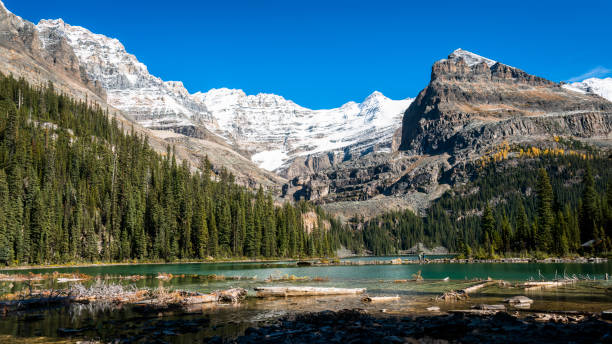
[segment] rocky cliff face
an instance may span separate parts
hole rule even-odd
[[[513,141],[531,140],[540,137],[555,135],[568,135],[580,137],[609,137],[612,126],[612,103],[596,95],[571,91],[556,83],[528,74],[521,70],[462,51],[457,51],[444,60],[436,62],[432,69],[431,82],[418,96],[405,113],[402,126],[402,137],[399,149],[417,154],[455,153],[464,149],[477,149],[506,140]]]
[[[0,57],[0,70],[6,73],[12,73],[23,77],[35,84],[39,84],[53,81],[57,88],[65,92],[74,93],[76,97],[87,98],[101,102],[106,98],[105,93],[99,85],[91,81],[81,69],[78,59],[65,39],[48,35],[41,35],[35,25],[13,14],[0,2]]]
[[[61,20],[45,21],[35,25],[11,13],[0,0],[0,72],[24,78],[34,86],[53,82],[55,89],[79,99],[93,101],[105,107],[126,128],[133,128],[138,134],[149,136],[149,142],[153,148],[163,153],[169,144],[174,145],[179,159],[189,161],[192,166],[199,166],[203,157],[208,156],[217,172],[224,167],[235,175],[237,182],[253,187],[263,186],[269,189],[279,189],[285,180],[271,173],[260,169],[242,154],[233,149],[221,138],[204,127],[189,122],[185,125],[174,126],[175,132],[166,130],[177,122],[175,108],[188,109],[192,112],[202,110],[203,106],[180,102],[181,97],[187,99],[189,94],[179,82],[165,82],[142,73],[147,69],[133,57],[128,55],[118,41],[101,36],[95,37],[89,32],[80,28],[67,30],[69,26]],[[165,130],[148,130],[133,120],[143,113],[159,113],[160,117],[149,117],[152,128]],[[132,97],[132,92],[137,85],[139,90],[151,90],[144,98]],[[114,103],[118,99],[126,102],[131,112],[117,111],[122,109],[122,103]],[[166,103],[168,93],[174,95]],[[179,116],[178,121],[187,121]],[[109,92],[107,101],[106,88]],[[119,105],[116,109],[113,104]]]
[[[338,208],[332,203],[342,204],[345,209],[352,209],[352,214],[371,215],[381,211],[386,202],[420,210],[454,184],[463,182],[476,172],[477,161],[503,143],[542,146],[555,145],[554,136],[569,137],[609,146],[612,141],[612,103],[594,93],[594,87],[588,89],[583,85],[561,85],[478,55],[460,49],[433,65],[430,84],[420,93],[404,114],[402,128],[394,137],[398,144],[399,152],[368,154],[344,161],[338,156],[322,156],[317,159],[308,159],[303,163],[315,173],[308,174],[303,171],[283,188],[285,195],[298,199],[302,198],[325,204],[328,209]],[[602,95],[602,86],[596,91]]]
[[[206,107],[190,99],[189,94],[180,82],[165,82],[160,79],[149,74],[146,66],[138,61],[136,57],[126,52],[125,48],[118,40],[95,34],[84,28],[67,24],[61,19],[40,21],[36,27],[41,36],[48,37],[47,41],[49,46],[57,45],[64,41],[73,49],[78,62],[88,78],[100,84],[107,94],[107,100],[109,104],[129,115],[133,120],[146,127],[154,129],[172,129],[193,126],[194,121],[207,119]]]
[[[298,105],[280,96],[272,94],[247,95],[241,90],[223,88],[190,94],[181,82],[162,80],[150,74],[147,68],[117,40],[93,33],[84,28],[69,25],[59,20],[43,20],[36,26],[40,35],[47,38],[47,46],[61,46],[66,42],[72,47],[85,74],[102,86],[108,95],[108,104],[121,110],[142,126],[155,130],[167,130],[198,138],[212,139],[214,133],[218,143],[224,143],[266,170],[279,172],[282,176],[290,176],[292,163],[295,159],[306,159],[311,155],[341,150],[350,146],[352,151],[377,150],[390,150],[390,138],[400,125],[399,120],[412,99],[394,101],[376,91],[361,103],[350,102],[338,108],[326,110],[313,110]]]

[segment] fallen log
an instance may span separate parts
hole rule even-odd
[[[463,289],[461,290],[464,294],[468,294],[473,293],[485,287],[499,282],[495,281],[486,281]]]
[[[340,295],[355,295],[364,293],[367,289],[363,288],[356,288],[352,289],[346,288],[331,288],[309,287],[256,287],[254,288],[257,297],[276,297],[299,296],[317,296]]]
[[[216,302],[218,299],[217,295],[213,294],[206,294],[202,295],[197,295],[185,297],[181,302],[184,305],[192,305],[196,304],[209,303]]]
[[[57,282],[59,283],[63,283],[74,282],[81,281],[84,279],[82,278],[57,278]]]
[[[381,302],[386,302],[395,301],[400,299],[400,296],[398,295],[394,296],[387,296],[373,297],[367,296],[363,298],[362,297],[362,302],[370,303]]]
[[[242,288],[233,288],[231,289],[213,292],[211,295],[217,295],[217,302],[235,303],[239,302],[245,298],[247,294],[246,290]]]
[[[500,310],[486,310],[471,309],[467,310],[449,310],[448,313],[455,314],[465,314],[484,315],[491,315],[500,312]]]
[[[461,291],[451,291],[445,292],[441,295],[436,297],[435,300],[436,301],[452,302],[464,300],[468,299],[469,296],[460,290]]]
[[[494,284],[499,283],[499,281],[487,280],[488,281],[481,282],[477,284],[458,290],[453,290],[445,292],[441,295],[436,297],[435,300],[436,301],[454,302],[457,301],[466,300],[469,298],[469,294],[474,293],[487,286]]]
[[[504,305],[498,304],[491,305],[487,304],[480,304],[473,306],[472,309],[482,310],[486,310],[505,311],[506,309],[506,307]]]
[[[535,291],[543,289],[554,288],[562,286],[573,283],[575,281],[542,281],[538,282],[525,282],[523,285],[525,291]]]

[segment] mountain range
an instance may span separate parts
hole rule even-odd
[[[197,137],[197,131],[205,128],[230,145],[242,151],[262,168],[273,171],[287,166],[295,157],[339,149],[368,142],[363,149],[390,149],[389,139],[396,129],[403,113],[412,99],[394,101],[375,91],[361,103],[350,102],[338,108],[326,110],[311,110],[275,94],[246,95],[242,90],[222,88],[190,94],[180,81],[163,81],[149,73],[147,67],[130,54],[118,40],[95,34],[81,27],[69,25],[60,20],[41,20],[36,27],[44,45],[50,45],[58,38],[64,38],[74,51],[88,78],[100,84],[106,92],[108,104],[126,113],[137,123],[152,130],[166,130]]]
[[[197,168],[204,157],[208,157],[217,173],[225,168],[235,175],[238,182],[251,187],[263,186],[285,199],[304,199],[323,204],[329,211],[347,216],[358,214],[374,214],[394,208],[425,209],[430,201],[469,177],[477,163],[504,144],[552,146],[556,137],[568,137],[608,149],[612,139],[612,78],[587,80],[573,83],[556,83],[527,73],[517,68],[459,49],[433,64],[430,83],[414,98],[392,100],[376,91],[359,103],[350,101],[338,108],[315,110],[306,108],[275,94],[247,95],[243,90],[222,88],[190,93],[180,81],[165,81],[148,73],[148,68],[126,49],[120,41],[65,23],[62,19],[42,20],[36,25],[13,14],[0,2],[0,71],[20,76],[35,84],[51,81],[56,88],[77,98],[101,104],[127,128],[132,128],[149,137],[153,147],[163,153],[167,145],[174,145],[178,156]]]

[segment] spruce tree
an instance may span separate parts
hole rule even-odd
[[[0,169],[0,264],[8,264],[11,262],[13,255],[13,249],[11,243],[8,222],[9,219],[8,214],[9,209],[8,186],[4,170]]]
[[[581,240],[585,242],[592,239],[597,238],[597,218],[598,212],[596,200],[597,198],[591,169],[588,164],[583,177],[582,186],[583,186],[582,201],[582,206],[580,210],[580,224]]]
[[[501,225],[501,232],[502,248],[503,252],[510,252],[513,239],[513,232],[509,221],[505,214],[502,218]]]
[[[198,214],[199,219],[197,222],[197,242],[196,246],[198,251],[198,257],[202,259],[207,258],[207,252],[209,236],[208,230],[207,219],[206,214],[203,208],[202,208],[199,215]]]
[[[553,200],[553,194],[552,187],[550,183],[550,179],[545,169],[541,168],[538,173],[537,193],[538,207],[537,211],[538,215],[538,222],[536,236],[536,246],[540,251],[547,252],[552,246],[552,239],[551,230],[553,223],[553,212],[552,208]]]
[[[515,247],[518,251],[522,251],[527,250],[531,248],[530,235],[530,228],[524,206],[522,201],[520,201],[518,209],[516,223],[517,223],[516,228],[517,229],[515,238],[514,243],[515,243]]]
[[[252,257],[258,256],[257,255],[256,234],[255,215],[252,209],[252,206],[249,205],[247,208],[246,224],[245,247],[245,249],[247,256]]]
[[[484,210],[481,221],[481,231],[483,234],[483,240],[485,248],[487,249],[489,253],[493,253],[496,249],[494,241],[494,235],[496,224],[491,209],[487,203]]]

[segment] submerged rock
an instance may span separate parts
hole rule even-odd
[[[510,304],[532,304],[533,302],[533,300],[525,296],[513,296],[515,297],[508,298],[503,301]]]
[[[338,312],[327,311],[297,315],[281,320],[279,324],[246,330],[245,335],[229,341],[233,343],[394,343],[468,342],[472,343],[487,342],[518,343],[551,343],[568,342],[581,343],[608,342],[612,336],[612,324],[593,318],[585,318],[581,321],[563,323],[554,321],[536,321],[532,319],[519,319],[505,312],[499,312],[492,316],[482,316],[463,314],[417,317],[391,317],[387,315],[379,317],[369,315],[360,310],[343,310]]]

